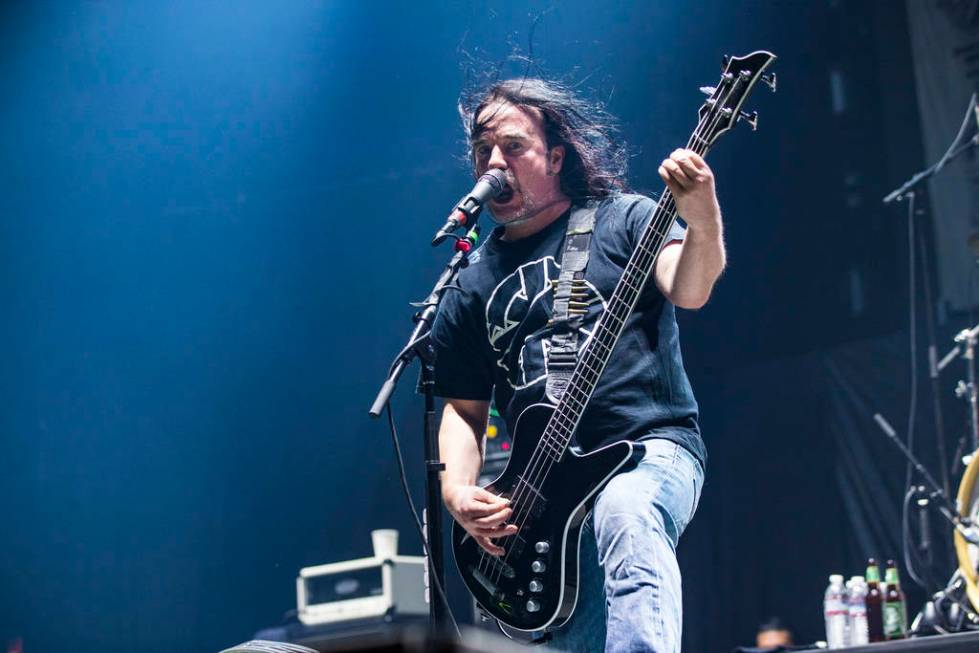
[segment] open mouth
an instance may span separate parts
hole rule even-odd
[[[494,199],[494,203],[502,205],[507,203],[512,200],[514,196],[514,192],[512,188],[509,184],[506,184],[502,192]]]

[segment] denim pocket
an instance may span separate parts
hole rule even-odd
[[[682,452],[681,456],[686,459],[686,465],[684,466],[689,467],[693,493],[689,515],[687,519],[687,525],[692,520],[698,507],[702,492],[704,481],[704,472],[702,467],[692,455],[680,446]]]
[[[639,465],[653,465],[660,468],[664,463],[670,467],[675,467],[682,448],[680,445],[670,440],[656,438],[642,441],[645,451],[643,458],[640,461]]]

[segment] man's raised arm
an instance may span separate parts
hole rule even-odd
[[[689,150],[678,149],[660,165],[659,174],[670,189],[676,202],[678,215],[687,223],[688,229],[684,242],[667,245],[661,252],[656,264],[655,277],[659,289],[677,307],[692,309],[700,308],[708,301],[714,284],[726,265],[726,254],[723,239],[723,226],[715,189],[713,173],[702,157]]]

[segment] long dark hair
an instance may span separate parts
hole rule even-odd
[[[541,113],[547,148],[564,145],[565,155],[560,175],[561,191],[574,202],[579,203],[591,199],[600,199],[626,190],[627,155],[625,145],[617,137],[617,129],[611,117],[602,106],[579,97],[572,90],[552,81],[532,78],[522,78],[496,82],[486,88],[465,94],[460,98],[459,109],[469,146],[469,162],[474,163],[471,145],[484,129],[493,115],[484,116],[482,121],[476,121],[483,110],[492,103],[501,101],[519,107],[532,107]]]

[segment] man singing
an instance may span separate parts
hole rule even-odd
[[[436,393],[446,399],[439,436],[443,463],[443,499],[451,515],[489,553],[500,556],[504,551],[494,540],[517,533],[508,501],[476,486],[482,460],[482,439],[492,398],[511,428],[523,409],[544,399],[553,326],[553,282],[559,277],[570,211],[585,205],[596,206],[579,306],[583,306],[577,338],[583,350],[655,206],[649,198],[626,193],[624,149],[616,144],[606,113],[556,84],[533,78],[498,82],[462,108],[475,174],[494,168],[506,173],[507,187],[489,206],[497,226],[458,277],[459,289],[447,291],[431,334],[436,350]],[[681,581],[674,548],[695,512],[702,487],[706,455],[698,424],[698,409],[682,361],[673,306],[694,310],[704,305],[725,265],[722,222],[711,169],[696,152],[677,148],[658,168],[687,227],[674,226],[575,433],[577,444],[586,452],[620,440],[642,441],[646,451],[638,466],[614,477],[598,496],[583,532],[578,605],[568,624],[552,633],[549,646],[567,651],[680,651]]]

